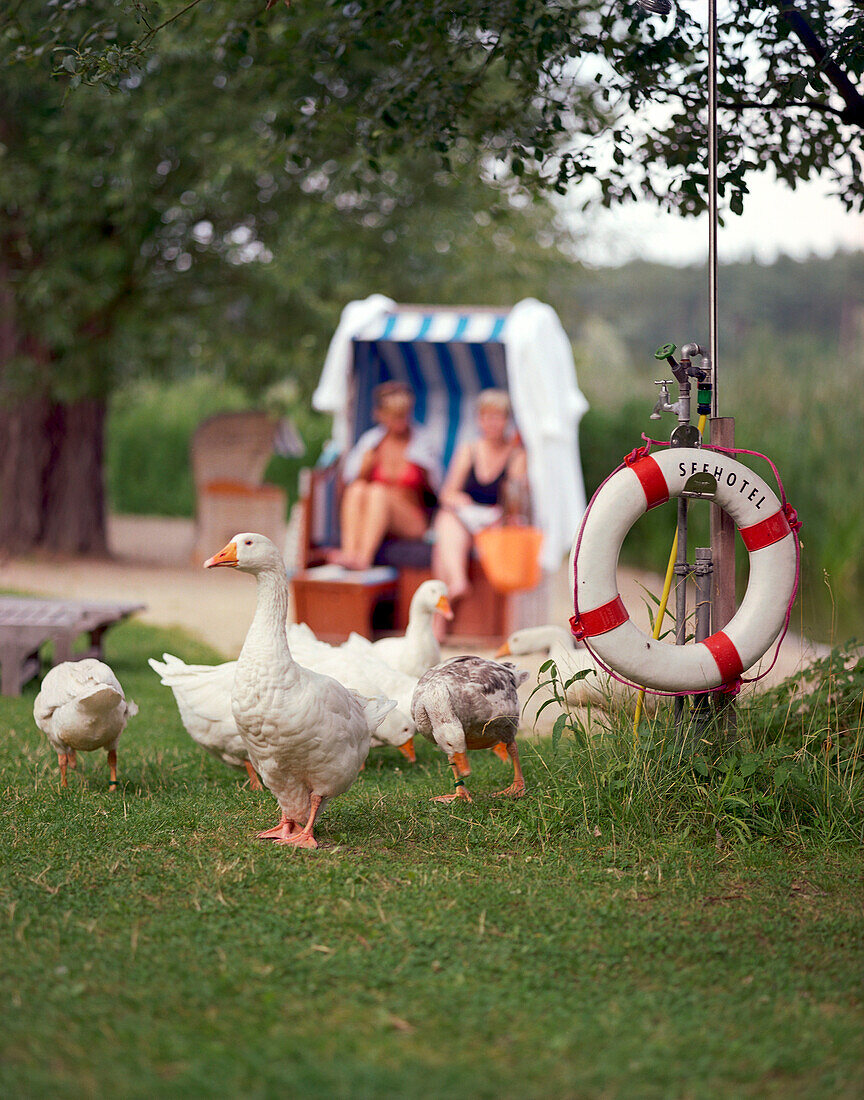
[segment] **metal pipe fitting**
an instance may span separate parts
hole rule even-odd
[[[649,419],[654,420],[660,420],[662,412],[670,412],[677,415],[679,411],[679,407],[678,403],[672,403],[670,399],[669,384],[668,380],[655,380],[655,385],[661,386],[659,395]]]

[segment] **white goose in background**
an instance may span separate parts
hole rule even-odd
[[[356,645],[343,644],[340,648],[320,641],[306,624],[292,624],[287,627],[289,642],[298,660],[306,666],[334,676],[342,682],[364,694],[377,690],[397,701],[397,709],[390,717],[412,713],[413,697],[419,678],[408,675],[377,659],[373,643],[361,636],[352,634],[351,638],[358,640]],[[413,744],[413,735],[416,728],[410,718],[411,745],[399,745],[400,750],[413,762],[416,755]],[[488,746],[505,763],[511,759],[505,744],[500,742]],[[397,641],[403,639],[383,639]]]
[[[92,751],[102,748],[106,750],[110,776],[109,790],[117,787],[117,744],[129,718],[138,713],[137,704],[127,700],[116,676],[110,667],[97,659],[87,658],[78,661],[64,662],[50,669],[46,675],[34,703],[34,718],[38,727],[46,736],[58,755],[62,787],[67,787],[67,767],[76,768],[76,751]]]
[[[530,674],[512,665],[469,655],[451,658],[427,671],[419,680],[412,703],[412,716],[421,734],[438,745],[444,751],[453,770],[455,793],[435,797],[434,801],[449,802],[459,799],[472,801],[463,777],[471,773],[466,751],[493,747],[502,743],[514,767],[514,781],[507,789],[497,792],[497,796],[520,797],[526,793],[516,741],[520,709],[517,688]]]
[[[168,653],[164,653],[162,662],[149,658],[148,663],[160,677],[162,684],[171,688],[185,729],[194,742],[228,766],[246,770],[251,790],[261,790],[262,786],[249,759],[248,753],[236,725],[231,708],[231,698],[236,662],[217,666],[189,665]]]
[[[288,641],[295,659],[303,666],[333,677],[345,686],[369,697],[382,695],[395,701],[395,709],[388,714],[372,737],[372,746],[387,744],[394,745],[412,763],[417,759],[413,741],[415,727],[410,715],[412,697],[418,678],[410,676],[380,660],[370,651],[332,646],[318,639],[308,625],[302,623],[287,625]]]
[[[612,677],[596,663],[588,649],[577,645],[569,631],[557,625],[548,625],[523,628],[512,633],[498,651],[495,657],[518,656],[546,652],[556,665],[560,682],[565,685],[576,673],[588,673],[574,682],[563,692],[568,705],[584,707],[590,705],[603,709],[636,701],[636,692]],[[644,705],[646,713],[651,714],[656,710],[658,697],[646,694]]]
[[[384,638],[373,642],[353,632],[341,648],[345,651],[370,652],[381,661],[418,680],[429,668],[441,662],[440,645],[433,630],[434,617],[438,613],[448,620],[453,620],[453,612],[449,603],[447,585],[442,581],[433,579],[421,583],[412,597],[409,609],[408,624],[404,636]]]
[[[334,679],[303,668],[292,658],[286,634],[288,583],[284,562],[274,543],[259,533],[240,533],[204,564],[205,568],[228,567],[252,574],[257,580],[257,607],[237,663],[232,693],[232,712],[254,768],[280,805],[282,819],[275,828],[259,833],[259,838],[303,848],[318,848],[313,832],[316,817],[327,801],[349,789],[365,763],[371,734],[394,705],[391,700],[363,698]]]

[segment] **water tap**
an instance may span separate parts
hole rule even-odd
[[[679,413],[679,407],[678,403],[671,403],[670,398],[669,385],[671,380],[655,380],[654,384],[660,386],[660,391],[658,399],[650,416],[650,420],[660,420],[663,412]]]

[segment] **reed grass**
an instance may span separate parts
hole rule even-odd
[[[682,834],[721,844],[767,839],[786,842],[860,844],[864,838],[864,657],[839,647],[828,656],[767,694],[746,694],[735,708],[732,726],[712,705],[708,724],[698,728],[695,713],[687,708],[677,725],[671,701],[661,704],[653,718],[644,718],[634,739],[631,707],[608,700],[605,710],[574,708],[567,703],[565,684],[552,660],[542,665],[540,685],[559,710],[549,742],[530,748],[547,779],[540,831],[567,831],[576,812],[585,826],[608,826],[625,838]]]

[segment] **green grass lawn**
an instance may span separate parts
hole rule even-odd
[[[447,807],[430,803],[429,795],[449,789],[443,756],[423,743],[415,769],[403,769],[396,750],[376,750],[354,788],[325,809],[318,852],[294,851],[251,839],[278,818],[272,798],[197,749],[182,729],[172,697],[144,662],[167,648],[188,660],[216,659],[203,647],[176,633],[128,623],[110,633],[107,658],[141,711],[119,744],[120,791],[109,795],[104,753],[81,755],[67,791],[59,790],[56,757],[32,722],[35,683],[20,700],[0,699],[3,873],[0,882],[0,1094],[7,1096],[479,1097],[860,1096],[864,1091],[864,933],[861,847],[849,840],[829,846],[791,831],[788,841],[714,844],[713,832],[617,829],[609,818],[590,819],[591,792],[567,802],[550,787],[556,746],[526,744],[523,755],[530,796],[520,802],[495,802],[481,796],[510,780],[508,769],[490,754],[473,754],[475,804]]]

